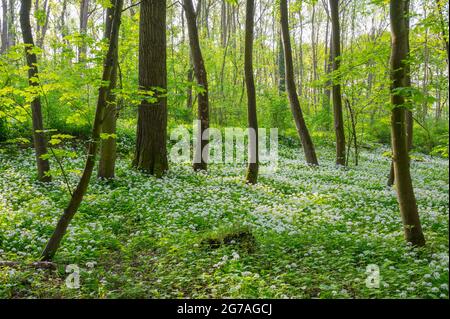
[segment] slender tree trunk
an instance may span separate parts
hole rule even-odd
[[[439,19],[441,28],[441,33],[442,39],[443,39],[447,54],[447,65],[448,65],[450,58],[449,46],[448,31],[448,16],[446,20],[443,12],[442,1],[444,0],[436,0],[437,7],[439,15]],[[445,21],[447,21],[447,26],[445,25]]]
[[[356,116],[352,106],[350,102],[347,98],[345,101],[349,114],[351,125],[351,131],[355,156],[355,166],[358,166],[359,162],[359,153],[357,136],[356,123]],[[351,140],[349,143],[349,147],[350,149]],[[348,160],[347,158],[347,162],[348,164]]]
[[[38,94],[31,103],[32,115],[33,137],[36,156],[38,175],[39,180],[46,182],[52,180],[49,174],[50,168],[48,159],[43,159],[42,155],[47,154],[47,145],[44,131],[40,99]],[[30,20],[31,0],[23,0],[21,5],[20,16],[20,22],[24,44],[26,45],[25,52],[27,62],[28,70],[29,85],[32,87],[38,88],[40,84],[35,79],[39,77],[36,54],[33,52],[34,42],[32,33]]]
[[[284,48],[285,63],[286,71],[286,84],[291,108],[296,126],[304,151],[307,163],[311,165],[318,165],[318,162],[313,143],[305,122],[296,90],[292,54],[289,31],[287,0],[280,0],[281,25]]]
[[[315,20],[316,22],[316,5],[313,1],[312,8],[311,33],[311,37],[312,65],[313,71],[312,78],[313,82],[316,82],[318,77],[317,74],[318,59],[317,58],[317,49],[316,32],[316,25]],[[317,90],[314,84],[312,89],[313,103],[313,111],[317,106]]]
[[[110,91],[110,86],[106,85],[99,88],[98,100],[97,105],[91,139],[88,150],[88,154],[83,173],[67,207],[59,220],[54,232],[41,255],[41,259],[47,261],[52,259],[58,249],[69,224],[79,207],[86,192],[95,164],[102,128],[102,124],[107,104],[107,98]],[[109,82],[111,78],[112,71],[114,67],[114,53],[118,44],[120,22],[123,4],[123,0],[115,0],[114,15],[111,31],[108,51],[104,63],[102,79],[102,83]]]
[[[196,23],[196,14],[191,0],[183,0],[183,4],[186,16],[191,51],[194,68],[194,72],[198,85],[202,87],[203,91],[198,94],[198,118],[200,122],[200,126],[197,132],[197,142],[195,148],[194,161],[193,166],[194,170],[207,170],[207,158],[202,157],[202,151],[206,156],[208,153],[208,137],[203,134],[209,127],[209,105],[207,73],[205,68],[199,41],[198,31]]]
[[[186,105],[188,109],[192,109],[193,105],[193,91],[191,82],[193,82],[194,78],[194,72],[192,64],[192,59],[190,54],[190,61],[189,68],[187,74],[187,80],[189,83],[187,89],[187,98]]]
[[[117,110],[117,103],[115,95],[111,90],[115,89],[117,81],[118,61],[118,46],[115,46],[113,68],[111,72],[110,91],[108,94],[107,99],[104,119],[102,127],[102,132],[107,134],[101,143],[100,155],[98,173],[98,177],[101,178],[111,179],[115,177],[116,149],[116,122],[118,113]],[[114,7],[109,7],[106,11],[106,18],[104,38],[109,41],[110,37],[114,15]]]
[[[279,94],[283,94],[286,90],[286,80],[285,63],[284,59],[283,46],[281,37],[281,33],[280,32],[280,37],[278,43],[278,71],[279,77],[278,88]]]
[[[16,16],[15,7],[15,0],[9,0],[9,8],[8,27],[8,48],[14,46],[16,43],[15,22],[15,14]]]
[[[141,3],[140,10],[139,64],[139,84],[141,90],[153,90],[155,95],[148,99],[157,99],[153,101],[143,99],[138,111],[137,140],[134,164],[137,168],[157,177],[161,177],[168,168],[167,149],[167,81],[166,52],[166,0],[147,0]]]
[[[339,165],[345,166],[345,136],[343,118],[342,98],[340,80],[340,76],[336,74],[332,89],[333,110],[334,116],[334,125],[336,137],[336,164]],[[339,0],[330,0],[330,8],[332,27],[332,45],[333,67],[333,71],[337,74],[339,73],[340,63],[340,47],[341,43],[340,38],[339,9]]]
[[[422,246],[426,243],[423,235],[410,173],[410,160],[408,150],[406,131],[406,120],[405,97],[395,92],[398,88],[402,88],[407,85],[406,80],[407,74],[405,62],[408,56],[408,38],[405,20],[405,16],[407,12],[404,0],[391,0],[390,5],[390,18],[392,35],[390,68],[391,72],[391,102],[393,107],[391,117],[392,142],[394,169],[396,180],[398,201],[403,222],[406,241],[418,246]]]
[[[44,42],[48,27],[50,10],[50,6],[48,2],[48,0],[44,0],[43,5],[43,9],[42,9],[45,14],[45,19],[43,25],[40,25],[38,21],[37,24],[37,38],[36,45],[42,49],[44,44]],[[38,5],[39,7],[38,1],[36,1],[36,10],[40,9],[39,8]]]
[[[86,58],[87,54],[87,46],[86,42],[84,38],[85,37],[87,36],[87,26],[89,14],[89,6],[90,0],[81,0],[80,7],[80,18],[79,31],[81,35],[83,38],[80,46],[78,49],[78,62],[82,61]]]
[[[61,13],[59,21],[61,37],[65,43],[64,39],[67,35],[66,19],[67,9],[67,0],[63,0],[62,2],[62,6]]]
[[[299,96],[303,96],[303,77],[304,73],[303,52],[303,20],[302,7],[300,4],[299,15],[300,30],[299,41],[299,70],[299,89],[298,87]]]
[[[2,19],[1,46],[1,51],[2,53],[7,51],[9,46],[8,39],[8,4],[7,0],[2,0]]]
[[[249,156],[249,162],[246,179],[248,183],[257,184],[259,164],[258,133],[257,113],[256,106],[256,96],[253,69],[253,47],[254,25],[254,0],[247,0],[246,7],[245,45],[245,78],[247,91],[248,109],[248,114],[249,136],[248,140]]]

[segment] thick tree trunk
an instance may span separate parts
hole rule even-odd
[[[410,109],[406,109],[406,116],[405,120],[407,141],[408,152],[412,151],[413,143],[413,123],[414,125],[413,114]],[[409,35],[410,29],[410,19],[409,15],[410,5],[410,0],[404,0],[405,10],[405,20],[404,18],[405,23],[407,43],[407,54],[409,59],[410,47]],[[405,87],[411,87],[411,76],[410,63],[408,60],[405,66],[405,73],[406,71],[405,78],[406,76],[405,83]],[[389,176],[387,186],[393,186],[395,182],[394,164],[392,160],[391,164]]]
[[[107,104],[102,128],[102,132],[109,135],[102,139],[98,172],[98,177],[101,178],[111,179],[115,177],[116,147],[116,140],[115,136],[116,132],[117,106],[117,102],[114,94],[110,91],[107,98]],[[112,25],[114,14],[114,7],[109,7],[106,12],[106,21],[104,38],[109,41],[110,38]],[[118,46],[115,46],[113,68],[111,74],[110,87],[112,91],[116,87],[118,66]]]
[[[37,95],[31,103],[32,115],[33,137],[36,157],[38,176],[39,180],[46,182],[52,180],[49,174],[50,168],[48,159],[42,159],[41,156],[47,153],[47,145],[44,131],[41,106],[39,95],[38,97]],[[34,42],[32,33],[30,20],[31,0],[23,0],[21,5],[20,16],[20,22],[24,44],[26,45],[25,52],[27,62],[28,70],[29,85],[33,87],[38,87],[40,84],[35,80],[39,77],[37,65],[37,59],[36,54],[32,51],[34,46]]]
[[[208,154],[208,136],[203,136],[205,131],[209,128],[209,97],[207,75],[201,50],[199,40],[198,31],[196,23],[196,14],[191,0],[183,0],[183,4],[188,28],[190,46],[194,68],[194,72],[198,85],[204,90],[198,94],[198,118],[200,122],[200,126],[197,132],[197,142],[195,146],[194,162],[193,165],[194,170],[207,170],[207,158],[202,157],[202,153],[206,155]]]
[[[286,72],[286,84],[291,108],[296,126],[304,151],[307,163],[313,165],[318,165],[318,161],[316,155],[314,146],[305,122],[296,90],[292,54],[289,31],[288,16],[288,11],[287,0],[280,0],[281,23],[282,35],[284,47],[284,52]]]
[[[392,38],[391,48],[392,47],[390,66],[391,72],[391,102],[393,107],[391,117],[392,145],[393,152],[394,170],[396,181],[397,196],[404,227],[404,231],[406,240],[414,245],[421,246],[425,244],[425,239],[423,235],[410,173],[410,162],[406,132],[406,119],[405,98],[395,91],[406,86],[407,74],[405,61],[408,56],[408,37],[405,19],[406,12],[405,7],[405,0],[391,0],[390,5],[390,15]]]
[[[98,147],[100,140],[100,136],[102,129],[102,124],[107,104],[107,98],[110,91],[110,85],[99,87],[99,92],[97,105],[91,139],[88,150],[84,171],[68,205],[60,219],[47,245],[41,255],[41,259],[47,261],[52,259],[58,248],[70,222],[78,209],[86,192],[95,164]],[[123,0],[116,0],[113,21],[110,38],[108,51],[104,63],[102,79],[102,83],[109,82],[111,78],[112,71],[114,67],[114,53],[118,44],[120,21],[123,4]]]
[[[249,162],[246,179],[248,183],[257,184],[259,164],[258,133],[257,113],[256,106],[256,96],[253,69],[253,49],[254,15],[254,0],[247,0],[246,9],[245,43],[245,78],[247,91],[248,107],[248,114],[249,136],[248,140],[249,156],[248,158]]]
[[[344,166],[346,162],[345,157],[345,136],[343,118],[342,96],[341,92],[340,75],[335,76],[335,77],[332,89],[333,111],[334,115],[334,124],[336,139],[336,164]],[[330,10],[332,26],[332,45],[331,49],[333,60],[333,71],[338,75],[340,64],[340,48],[341,44],[340,35],[339,10],[339,0],[330,0]]]
[[[136,151],[134,165],[139,169],[160,178],[168,168],[167,149],[167,96],[166,37],[166,1],[158,0],[148,0],[141,3],[140,10],[139,62],[139,83],[140,89],[146,91],[150,90],[154,91],[154,95],[142,100],[138,113],[137,138]]]

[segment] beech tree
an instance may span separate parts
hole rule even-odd
[[[336,138],[336,164],[339,165],[345,166],[346,162],[345,158],[346,156],[345,137],[343,117],[342,97],[339,72],[341,55],[340,51],[341,42],[339,16],[339,0],[330,0],[330,11],[332,27],[332,42],[331,49],[333,64],[333,70],[336,74],[334,81],[333,79],[332,94],[334,121],[334,126]]]
[[[253,69],[253,40],[254,18],[254,0],[247,0],[246,7],[245,41],[245,77],[247,93],[249,136],[248,141],[249,154],[248,159],[249,161],[246,179],[248,183],[257,184],[259,164],[258,131],[257,113],[256,106],[256,96]]]
[[[105,112],[105,115],[102,127],[102,132],[105,134],[101,145],[98,172],[98,177],[103,178],[110,179],[115,177],[116,149],[116,121],[118,112],[117,111],[117,103],[115,95],[112,91],[116,86],[118,66],[118,46],[115,46],[113,69],[111,73],[110,86],[111,89],[107,97],[107,104]],[[107,8],[104,38],[109,41],[111,33],[114,11],[114,7]]]
[[[102,130],[102,124],[107,106],[107,100],[111,90],[110,83],[112,73],[115,61],[114,55],[118,44],[119,30],[121,20],[121,16],[123,4],[123,0],[116,0],[114,4],[114,15],[111,28],[109,47],[104,62],[102,79],[102,83],[108,83],[100,86],[98,94],[98,99],[93,126],[84,169],[82,175],[76,188],[71,197],[70,201],[63,214],[59,220],[53,233],[41,255],[41,259],[45,261],[51,260],[58,249],[69,224],[76,213],[82,201],[88,187],[91,176],[95,165],[97,153],[101,138],[100,137]]]
[[[403,0],[390,0],[391,41],[392,46],[390,63],[391,85],[391,125],[392,147],[397,196],[401,215],[403,222],[404,230],[406,241],[410,242],[414,245],[421,246],[425,244],[425,239],[422,230],[416,201],[410,171],[410,161],[408,149],[406,122],[406,109],[404,93],[402,90],[407,86],[407,73],[408,41],[408,34],[405,21],[407,12],[407,1]]]
[[[407,42],[407,60],[405,60],[405,87],[411,87],[411,83],[410,52],[410,42],[409,38],[410,28],[410,18],[409,16],[410,0],[405,0],[405,17],[404,19],[405,23]],[[405,121],[406,129],[406,133],[408,152],[412,151],[413,143],[413,126],[414,122],[412,110],[410,109],[406,109],[406,116]],[[394,164],[392,160],[388,181],[388,186],[394,185],[395,179]]]
[[[167,85],[166,51],[166,1],[156,0],[147,0],[140,4],[139,60],[139,86],[144,96],[138,110],[138,116],[136,150],[134,164],[137,168],[145,172],[156,176],[161,177],[168,168],[168,164],[166,144],[167,138],[167,99],[166,95]]]
[[[198,119],[200,123],[200,126],[197,131],[197,141],[195,149],[194,160],[193,166],[194,170],[207,170],[207,160],[202,154],[208,155],[208,136],[204,136],[205,131],[209,128],[209,98],[207,74],[200,46],[197,24],[196,20],[196,16],[201,11],[195,12],[192,0],[183,0],[183,5],[187,23],[190,47],[194,69],[194,73],[198,84],[201,88],[201,92],[198,93]]]
[[[47,154],[47,144],[45,136],[42,113],[41,101],[39,96],[40,92],[39,76],[37,62],[37,57],[35,52],[34,41],[30,22],[31,0],[24,0],[21,2],[20,17],[20,25],[21,25],[23,41],[25,45],[25,52],[28,69],[29,86],[33,88],[33,93],[35,95],[31,103],[31,108],[33,137],[39,181],[47,182],[51,181],[49,160],[43,157],[43,155]]]
[[[79,25],[79,32],[82,37],[80,46],[78,48],[78,62],[82,61],[86,58],[87,52],[87,47],[86,40],[83,38],[87,36],[87,27],[89,15],[90,0],[81,0],[80,5],[80,13],[79,18],[80,16]]]
[[[280,0],[281,25],[284,50],[285,63],[286,81],[286,86],[289,98],[291,109],[299,136],[300,138],[307,163],[311,165],[319,165],[315,151],[314,145],[305,122],[296,89],[291,45],[290,40],[288,17],[288,11],[287,0]]]

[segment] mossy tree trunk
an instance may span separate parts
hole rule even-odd
[[[116,86],[117,81],[118,61],[118,46],[115,47],[113,68],[111,73],[110,88],[111,89],[107,97],[107,102],[104,119],[102,127],[102,132],[108,135],[102,140],[98,171],[98,177],[100,178],[111,179],[115,177],[116,149],[116,122],[118,113],[117,110],[117,103],[115,95],[112,91]],[[112,24],[114,13],[114,7],[107,8],[106,17],[106,21],[104,39],[109,40],[110,39]]]

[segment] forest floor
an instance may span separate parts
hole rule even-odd
[[[415,153],[412,168],[415,189],[427,244],[419,249],[405,245],[395,191],[385,186],[390,162],[383,149],[362,152],[359,166],[344,170],[335,168],[332,149],[321,148],[317,151],[322,165],[318,168],[306,167],[301,150],[281,146],[279,168],[276,173],[260,177],[259,185],[251,186],[244,183],[245,165],[211,165],[208,174],[194,173],[188,165],[172,165],[169,173],[160,181],[131,169],[129,158],[120,158],[117,164],[117,179],[111,182],[92,180],[88,193],[72,223],[55,260],[58,270],[36,269],[26,264],[37,260],[69,198],[62,176],[58,176],[49,186],[36,182],[34,157],[31,150],[0,149],[0,261],[19,261],[18,266],[0,266],[0,298],[296,298],[448,298],[449,245],[449,161]],[[65,265],[76,264],[80,269],[80,289],[71,289],[66,286]],[[376,265],[380,272],[380,288],[367,288],[368,265]],[[72,168],[83,169],[83,156],[67,164]],[[70,173],[72,186],[77,182],[76,174]]]

